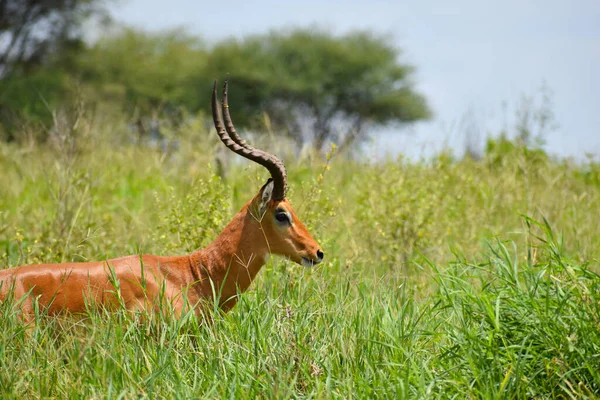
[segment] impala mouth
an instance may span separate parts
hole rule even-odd
[[[304,257],[302,257],[302,265],[306,267],[311,267],[316,265],[320,263],[322,261],[318,260],[314,260]]]

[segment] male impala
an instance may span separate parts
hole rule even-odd
[[[178,315],[188,306],[196,307],[196,312],[204,308],[198,303],[215,300],[225,312],[236,304],[238,292],[245,292],[270,254],[278,254],[289,258],[295,262],[307,266],[318,264],[324,258],[322,250],[295,213],[286,197],[286,172],[283,164],[277,157],[249,145],[237,135],[230,117],[227,101],[227,82],[225,82],[222,104],[223,122],[219,114],[216,85],[215,81],[212,97],[213,120],[220,140],[232,151],[265,167],[272,175],[254,198],[248,202],[208,247],[188,255],[167,257],[154,255],[130,256],[99,262],[49,264],[22,266],[0,271],[0,302],[12,293],[16,299],[26,296],[21,307],[24,314],[32,314],[34,299],[51,314],[63,311],[74,313],[85,312],[88,303],[111,308],[120,302],[129,310],[141,309],[154,310],[166,301]]]

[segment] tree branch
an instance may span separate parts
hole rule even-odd
[[[11,33],[12,35],[11,40],[8,46],[5,51],[0,57],[0,68],[4,68],[3,74],[7,72],[7,68],[6,64],[11,52],[12,52],[13,48],[19,39],[23,30],[27,28],[28,22],[30,17],[36,5],[32,5],[27,7],[16,29],[16,31]],[[10,29],[6,30],[9,31]]]

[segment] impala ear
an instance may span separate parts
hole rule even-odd
[[[261,199],[260,206],[259,208],[261,217],[263,216],[266,211],[270,201],[271,201],[274,186],[273,179],[269,178],[267,182],[261,189],[260,195]]]

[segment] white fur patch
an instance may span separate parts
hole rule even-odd
[[[304,257],[302,257],[302,266],[307,267],[312,267],[318,264],[320,262],[313,261]]]

